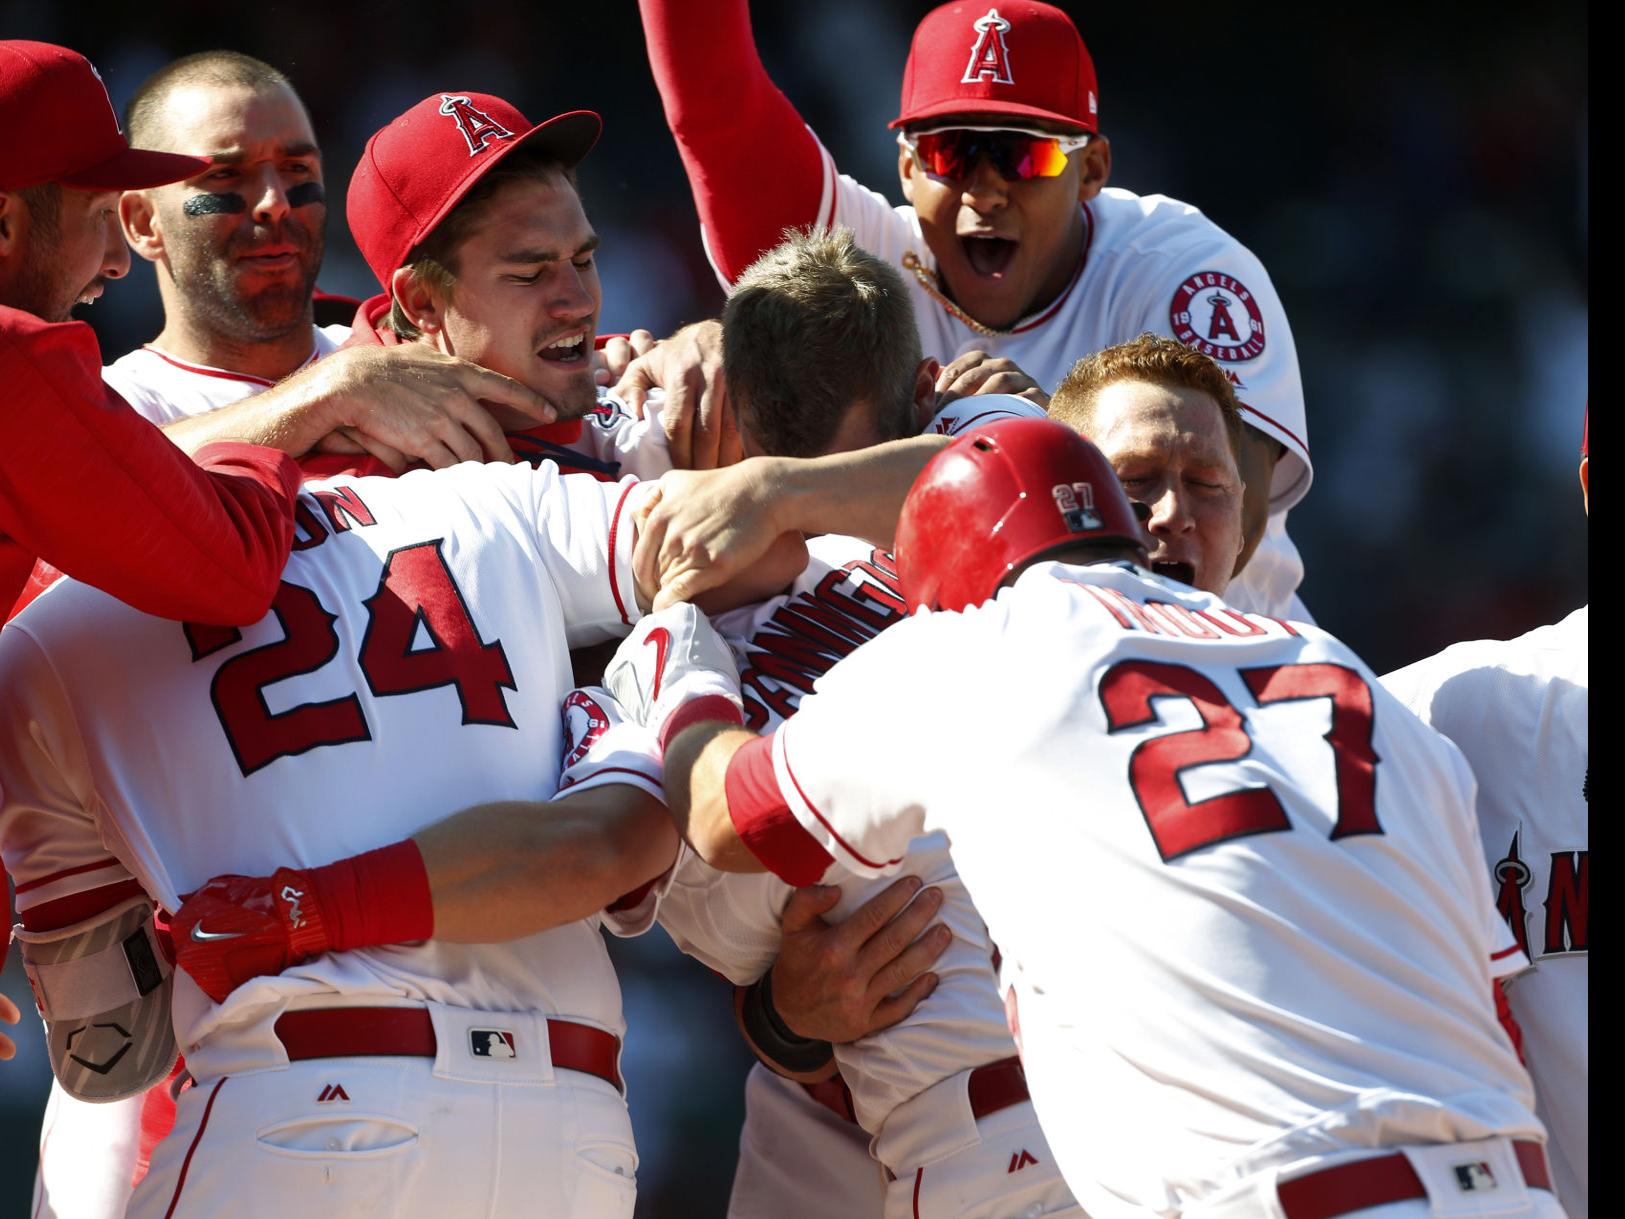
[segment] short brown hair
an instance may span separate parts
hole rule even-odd
[[[825,453],[853,404],[861,401],[873,411],[876,431],[884,440],[905,436],[914,430],[914,382],[922,354],[914,314],[905,284],[893,266],[856,246],[851,229],[786,229],[783,241],[747,268],[733,288],[723,312],[724,361],[730,397],[741,427],[765,452],[782,456],[811,456]]]
[[[449,301],[453,295],[458,273],[458,255],[464,241],[478,228],[488,204],[506,185],[518,181],[543,181],[556,174],[563,177],[573,189],[578,189],[576,171],[539,149],[523,147],[511,153],[484,175],[424,239],[410,249],[402,266],[419,281]],[[391,291],[391,307],[386,321],[389,328],[402,340],[418,339],[422,332],[410,321]]]
[[[139,87],[126,107],[125,127],[131,144],[138,147],[163,148],[165,134],[158,130],[158,114],[169,94],[178,88],[191,85],[240,86],[258,90],[276,87],[293,88],[285,74],[261,60],[239,52],[221,49],[197,53],[177,59],[149,76]]]
[[[1096,401],[1101,391],[1111,384],[1126,381],[1139,381],[1161,386],[1192,389],[1205,393],[1217,403],[1233,454],[1239,447],[1242,422],[1231,381],[1215,361],[1171,338],[1147,332],[1133,340],[1104,349],[1077,362],[1053,394],[1049,407],[1049,416],[1088,437],[1091,433]]]

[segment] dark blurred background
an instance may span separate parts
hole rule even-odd
[[[1588,13],[1578,0],[1533,5],[1293,6],[1177,0],[1155,6],[1069,4],[1099,70],[1102,128],[1114,141],[1114,185],[1191,201],[1260,256],[1281,295],[1299,345],[1316,484],[1290,520],[1309,573],[1301,593],[1314,615],[1382,672],[1464,638],[1507,637],[1558,618],[1587,599],[1587,531],[1575,475],[1588,376]],[[585,106],[605,116],[605,137],[581,170],[582,194],[602,238],[605,332],[645,326],[659,334],[720,309],[722,294],[702,255],[694,209],[652,82],[633,0],[580,4],[398,0],[382,4],[176,2],[152,5],[0,0],[0,36],[63,42],[92,57],[120,108],[146,75],[177,55],[221,46],[244,50],[285,70],[306,101],[324,149],[331,207],[324,289],[361,296],[377,290],[343,228],[343,187],[368,135],[431,91],[467,88],[505,95],[533,118]],[[726,988],[655,934],[611,947],[622,970],[630,1030],[625,1070],[641,1154],[639,1219],[721,1215],[733,1167],[745,1056],[734,1033]],[[842,0],[795,5],[757,2],[752,13],[766,66],[847,172],[899,201],[890,133],[909,34],[929,3]],[[28,1015],[19,1060],[0,1067],[0,1215],[27,1214],[38,1121],[48,1081],[40,1035]],[[157,334],[162,319],[149,267],[137,258],[134,273],[88,312],[109,360]],[[27,985],[13,964],[3,982],[26,1008]]]

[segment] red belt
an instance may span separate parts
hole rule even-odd
[[[282,1014],[273,1027],[291,1061],[336,1057],[388,1056],[436,1057],[437,1042],[431,1017],[426,1009],[406,1007],[300,1009]],[[593,1075],[624,1091],[618,1068],[620,1039],[603,1030],[568,1021],[549,1019],[547,1023],[552,1066]],[[500,1013],[490,1013],[494,1022],[500,1022]]]
[[[979,1119],[1029,1099],[1029,1094],[1020,1058],[1014,1056],[972,1069],[968,1083],[969,1102],[974,1118]],[[847,1122],[856,1122],[851,1093],[844,1081],[838,1076],[822,1083],[801,1085],[809,1096]]]
[[[1354,1211],[1427,1196],[1424,1186],[1403,1152],[1338,1165],[1277,1184],[1277,1193],[1287,1219],[1330,1219]],[[1548,1190],[1552,1188],[1542,1144],[1517,1139],[1512,1145],[1527,1187]]]

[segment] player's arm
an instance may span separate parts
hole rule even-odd
[[[590,916],[673,865],[679,844],[663,804],[647,791],[632,786],[606,785],[537,806],[518,801],[477,806],[421,832],[412,839],[422,855],[434,911],[434,938],[459,943],[506,941]]]
[[[662,477],[640,506],[640,531],[634,563],[639,583],[660,590],[653,603],[657,609],[693,598],[749,569],[781,538],[790,533],[839,533],[863,538],[889,549],[903,500],[921,469],[949,439],[933,434],[811,459],[757,457],[717,471],[675,471]]]
[[[554,409],[531,389],[508,377],[416,343],[393,347],[360,347],[341,350],[287,378],[275,387],[232,405],[164,425],[165,435],[188,452],[225,435],[248,440],[302,458],[335,432],[399,471],[414,460],[438,468],[466,461],[512,461],[512,451],[488,406],[506,407],[539,424],[554,422]]]
[[[283,454],[239,444],[212,446],[190,460],[103,384],[94,334],[82,323],[50,324],[12,310],[0,309],[0,382],[6,389],[0,408],[0,610],[11,607],[38,557],[148,613],[170,618],[236,626],[256,621],[267,611],[291,548],[298,472]]]
[[[769,78],[754,44],[748,0],[639,0],[655,80],[694,195],[709,254],[721,277],[729,284],[762,253],[779,243],[784,229],[818,222],[824,182],[823,153],[801,117]]]
[[[185,900],[173,921],[178,963],[217,1002],[250,977],[274,973],[320,953],[437,939],[461,943],[494,943],[527,936],[589,916],[671,866],[678,846],[662,804],[644,789],[612,783],[548,802],[499,802],[466,809],[398,843],[312,869],[284,868],[267,877],[222,876],[212,879]]]

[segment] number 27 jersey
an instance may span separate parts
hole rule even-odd
[[[1035,1105],[1069,1183],[1090,1214],[1116,1214],[1124,1199],[1161,1214],[1247,1172],[1329,1150],[1515,1133],[1539,1137],[1527,1081],[1491,1004],[1492,955],[1519,956],[1493,911],[1471,812],[1473,779],[1458,751],[1408,713],[1345,646],[1316,628],[1233,611],[1216,598],[1123,565],[1043,565],[1034,566],[993,602],[961,614],[925,614],[896,625],[837,665],[770,742],[777,810],[729,811],[771,868],[797,883],[832,857],[860,875],[894,871],[913,833],[946,830],[955,863],[1003,956]]]

